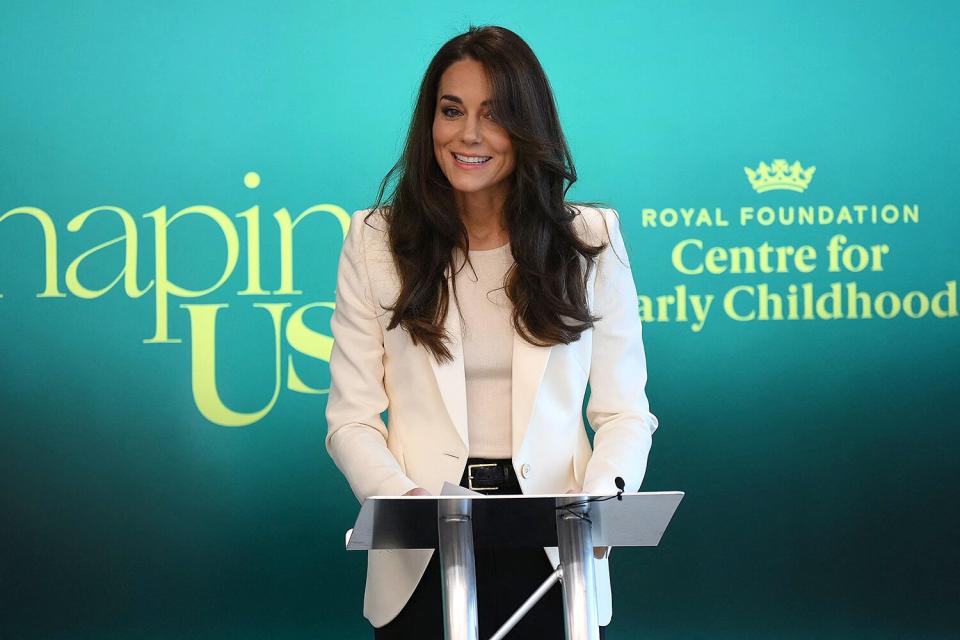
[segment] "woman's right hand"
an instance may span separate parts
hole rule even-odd
[[[403,496],[431,496],[430,492],[420,487],[415,488],[410,490],[403,494]]]

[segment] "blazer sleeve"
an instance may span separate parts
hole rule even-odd
[[[594,292],[594,315],[600,316],[593,329],[592,357],[589,370],[590,395],[586,411],[588,421],[595,431],[594,450],[584,472],[583,491],[587,493],[610,493],[616,490],[615,479],[618,475],[624,479],[627,491],[637,491],[642,482],[653,435],[659,420],[650,412],[645,390],[647,374],[636,288],[621,232],[617,212],[612,209],[601,210],[607,229],[607,248],[598,256]]]
[[[335,308],[330,322],[334,341],[330,359],[331,388],[326,409],[327,429],[326,448],[359,500],[375,495],[400,495],[418,486],[406,476],[397,460],[387,447],[387,430],[380,414],[389,407],[389,399],[384,387],[384,340],[382,327],[378,319],[378,309],[374,302],[367,269],[364,236],[366,210],[354,213],[339,259]]]

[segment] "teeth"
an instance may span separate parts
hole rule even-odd
[[[464,156],[454,153],[456,159],[461,162],[475,164],[480,164],[488,161],[491,157],[472,157]]]

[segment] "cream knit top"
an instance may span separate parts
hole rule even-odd
[[[470,264],[464,264],[455,277],[457,299],[463,320],[462,338],[465,372],[469,444],[469,456],[481,458],[510,458],[512,454],[512,420],[511,416],[513,339],[514,331],[511,320],[512,305],[503,288],[505,274],[513,262],[509,243],[490,250],[469,250]],[[458,253],[454,265],[463,263],[462,253]]]

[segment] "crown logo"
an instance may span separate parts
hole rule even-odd
[[[797,160],[790,166],[785,159],[775,159],[770,166],[761,161],[756,170],[747,167],[743,168],[754,190],[759,193],[775,190],[787,190],[797,192],[804,192],[811,181],[816,168],[814,165],[805,170]]]

